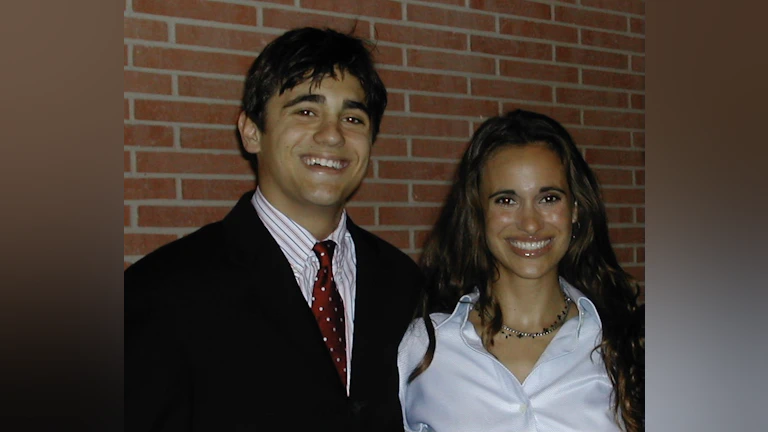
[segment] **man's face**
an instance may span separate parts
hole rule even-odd
[[[311,82],[304,82],[280,95],[276,94],[267,103],[265,109],[265,130],[260,130],[242,113],[238,123],[246,151],[258,154],[258,180],[260,189],[270,203],[282,212],[297,221],[313,215],[339,215],[345,203],[364,178],[368,165],[372,143],[370,120],[364,103],[365,93],[355,76],[337,74],[338,80],[328,77],[312,88]]]

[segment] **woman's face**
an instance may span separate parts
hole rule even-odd
[[[480,192],[485,218],[485,230],[488,246],[496,261],[502,276],[531,279],[557,278],[557,266],[569,247],[572,225],[577,220],[573,197],[569,188],[564,167],[557,154],[542,143],[533,143],[521,146],[508,146],[499,150],[488,160],[481,173]]]

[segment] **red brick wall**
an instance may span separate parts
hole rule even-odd
[[[371,172],[348,208],[354,219],[415,257],[439,207],[458,158],[473,131],[484,118],[518,107],[541,111],[561,121],[571,131],[603,184],[614,245],[624,266],[644,281],[645,243],[644,80],[645,2],[641,0],[440,0],[436,1],[340,0],[209,1],[201,0],[124,0],[124,253],[126,266],[157,247],[224,216],[239,195],[253,187],[252,172],[237,148],[235,122],[244,72],[266,43],[287,29],[304,25],[329,26],[345,31],[357,23],[357,34],[379,41],[378,65],[391,97],[374,150]]]

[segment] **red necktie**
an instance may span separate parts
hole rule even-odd
[[[344,305],[333,277],[332,266],[332,258],[336,244],[329,240],[315,244],[313,250],[320,261],[320,265],[313,289],[312,302],[312,310],[316,318],[324,340],[344,386],[346,387],[347,368],[344,315]]]

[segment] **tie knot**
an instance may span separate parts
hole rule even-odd
[[[331,266],[332,259],[336,244],[333,240],[327,240],[325,241],[316,243],[313,248],[313,250],[317,256],[320,262],[320,266],[323,267]]]

